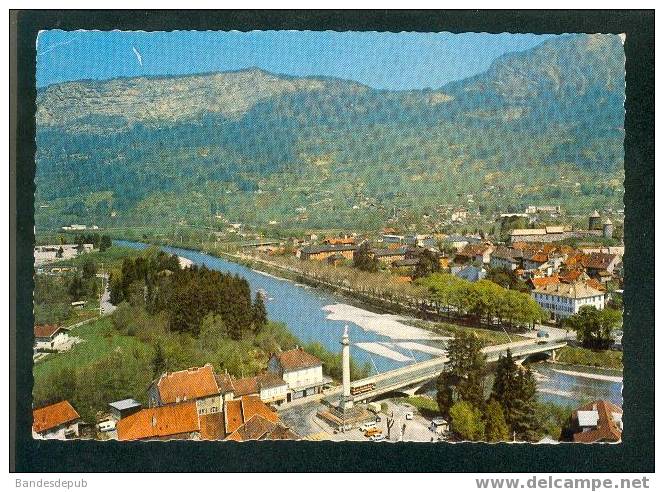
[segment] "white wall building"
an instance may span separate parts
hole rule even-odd
[[[579,312],[580,308],[584,306],[593,306],[599,310],[604,309],[605,305],[605,298],[604,293],[589,286],[584,282],[579,282],[570,284],[562,283],[550,284],[533,290],[531,294],[535,301],[544,309],[552,314],[553,318],[557,320],[568,317]]]
[[[291,350],[272,355],[268,363],[268,372],[275,374],[282,378],[288,385],[289,390],[288,401],[307,396],[320,393],[324,385],[330,382],[330,379],[323,376],[322,367],[322,362],[314,356],[306,352],[301,347]]]

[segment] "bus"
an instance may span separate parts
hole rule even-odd
[[[351,395],[353,396],[360,395],[372,391],[376,389],[376,384],[375,379],[366,379],[351,383]]]

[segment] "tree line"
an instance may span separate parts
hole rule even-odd
[[[97,233],[92,233],[90,234],[77,234],[74,238],[74,243],[79,245],[80,248],[82,248],[83,244],[92,244],[94,248],[102,252],[109,248],[112,244],[112,241],[109,235],[101,235]]]
[[[463,318],[470,317],[489,327],[501,326],[516,329],[532,324],[546,317],[544,312],[531,296],[525,293],[505,288],[489,280],[484,279],[476,282],[471,282],[448,273],[435,273],[427,277],[419,280],[418,284],[426,288],[428,293],[427,297],[434,305],[439,314],[444,314],[449,318]]]

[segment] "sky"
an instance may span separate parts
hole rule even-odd
[[[526,50],[552,37],[551,35],[466,33],[400,33],[309,31],[254,31],[250,32],[178,31],[169,32],[73,31],[50,30],[41,32],[37,41],[37,86],[42,87],[58,82],[86,79],[104,80],[113,78],[147,75],[176,75],[237,70],[256,66],[270,72],[298,76],[328,76],[357,81],[377,89],[402,90],[440,87],[448,82],[462,79],[485,71],[496,58],[506,53]]]

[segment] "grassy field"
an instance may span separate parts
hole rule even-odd
[[[415,407],[422,416],[426,418],[430,418],[439,417],[440,413],[437,402],[430,398],[423,396],[411,396],[413,397],[404,398],[400,400],[411,405]]]
[[[110,318],[106,317],[78,327],[71,330],[70,335],[80,338],[82,342],[76,345],[68,352],[56,354],[50,354],[43,359],[35,363],[32,371],[36,382],[45,378],[50,374],[65,368],[73,369],[97,361],[115,350],[121,350],[127,354],[135,348],[141,350],[147,350],[148,346],[135,337],[122,335],[114,330]]]
[[[622,352],[613,350],[599,351],[594,351],[580,347],[572,347],[568,346],[561,349],[557,355],[557,362],[569,364],[598,367],[620,370],[623,368],[622,356]]]

